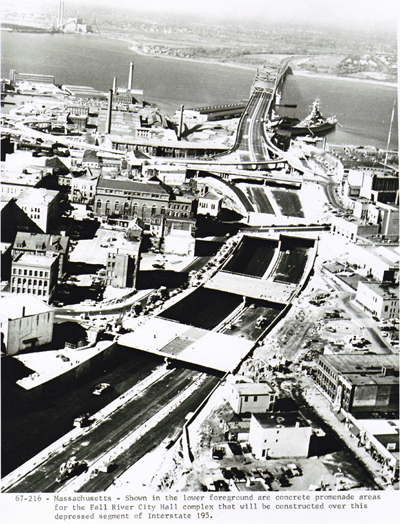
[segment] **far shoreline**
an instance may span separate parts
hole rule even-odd
[[[129,44],[128,49],[134,53],[141,56],[148,57],[171,60],[176,60],[193,63],[206,64],[249,70],[256,72],[257,68],[262,66],[263,62],[260,62],[260,66],[255,66],[233,62],[222,62],[215,59],[184,58],[175,56],[153,53],[148,53],[138,50],[138,42],[127,38],[102,34],[101,36],[104,38],[120,41]],[[370,78],[361,78],[346,76],[331,75],[324,73],[318,73],[296,69],[292,69],[293,75],[298,76],[312,77],[327,80],[340,80],[365,83],[365,84],[378,85],[394,88],[398,88],[398,84],[399,83],[381,80],[377,80]],[[278,56],[291,56],[281,54]]]

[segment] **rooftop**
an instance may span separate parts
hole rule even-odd
[[[251,414],[259,423],[263,428],[276,428],[283,427],[287,428],[302,427],[306,427],[310,425],[304,417],[298,412],[278,412],[274,413]]]
[[[374,293],[378,295],[384,299],[388,299],[399,300],[399,287],[392,285],[387,285],[377,282],[363,281],[359,283],[371,289]]]
[[[359,374],[363,373],[372,374],[378,374],[382,372],[382,367],[394,369],[399,373],[399,360],[398,355],[392,354],[367,354],[344,353],[337,355],[324,355],[320,356],[320,361],[325,362],[334,368],[338,372],[344,374]]]
[[[24,316],[29,316],[45,312],[53,311],[53,309],[37,297],[31,294],[13,294],[0,299],[0,305],[1,317],[11,319],[21,318]]]
[[[57,258],[58,257],[52,256],[46,256],[34,255],[27,253],[22,253],[18,258],[13,261],[13,265],[20,264],[25,266],[44,267],[49,268],[53,265]]]
[[[112,178],[100,177],[98,184],[98,189],[106,188],[122,190],[126,190],[157,193],[170,194],[163,188],[162,188],[159,182],[152,182],[150,181],[146,182],[134,181],[130,179],[120,177],[116,178]]]
[[[67,248],[69,238],[65,236],[24,232],[17,232],[13,246],[14,249],[35,250],[42,250],[60,252],[64,252]]]
[[[259,383],[237,383],[233,385],[233,389],[234,389],[241,395],[268,395],[276,393],[274,389],[270,384],[266,382],[261,382]]]
[[[25,189],[17,199],[17,202],[19,205],[24,204],[49,204],[57,197],[59,193],[58,191],[40,188],[30,188]]]

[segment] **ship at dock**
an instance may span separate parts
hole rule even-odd
[[[310,113],[305,119],[301,120],[296,118],[284,117],[271,125],[274,127],[277,134],[285,133],[289,133],[292,137],[309,135],[314,136],[321,136],[335,129],[337,122],[336,116],[333,116],[326,118],[322,115],[320,108],[320,100],[316,99],[312,105]]]

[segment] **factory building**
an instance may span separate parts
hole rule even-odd
[[[332,404],[333,409],[338,412],[357,414],[386,413],[398,413],[399,407],[399,365],[398,356],[393,354],[386,355],[366,354],[351,354],[321,355],[319,358],[315,381],[317,387],[328,399]]]

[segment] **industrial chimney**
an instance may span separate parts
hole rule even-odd
[[[183,127],[183,121],[184,109],[184,105],[181,105],[181,110],[179,126],[178,131],[178,140],[181,140],[181,138]]]
[[[113,84],[113,94],[116,95],[117,93],[117,77],[114,77]]]
[[[58,18],[58,26],[61,28],[63,24],[64,10],[64,2],[65,1],[61,0],[59,5]]]
[[[132,91],[133,82],[134,64],[134,62],[130,62],[129,76],[128,85],[128,90]]]
[[[106,131],[105,129],[106,134],[110,134],[111,133],[112,113],[113,90],[110,89],[109,92],[109,99],[107,116],[106,127]]]

